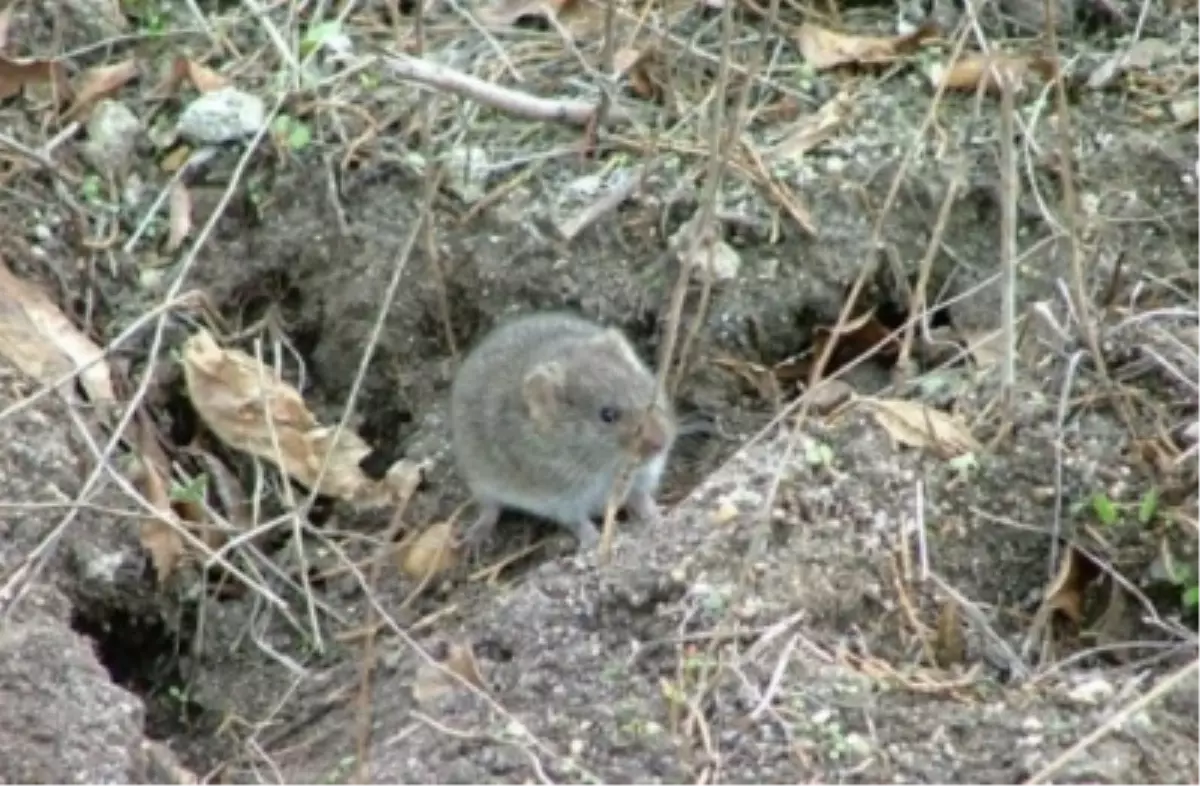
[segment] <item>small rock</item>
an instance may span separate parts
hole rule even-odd
[[[741,259],[739,254],[725,242],[717,241],[711,248],[711,269],[710,267],[709,250],[702,245],[697,251],[693,261],[696,266],[697,274],[701,280],[710,276],[713,283],[733,280],[737,278],[741,267]]]
[[[129,166],[138,137],[142,131],[141,121],[129,108],[119,101],[105,99],[97,104],[87,124],[88,139],[82,147],[83,157],[98,171],[109,173],[124,172]]]
[[[231,87],[226,87],[202,95],[186,107],[180,116],[177,126],[178,133],[187,140],[199,144],[214,145],[245,138],[257,132],[265,121],[266,111],[264,102],[258,97]]]
[[[689,236],[701,231],[700,223],[703,217],[702,211],[698,211],[678,229],[672,238],[672,244],[678,249],[682,262],[695,268],[695,273],[698,279],[703,281],[707,278],[713,283],[737,279],[741,266],[741,259],[735,250],[722,240],[715,225],[711,225],[704,230],[704,235],[696,241]]]
[[[1083,704],[1098,705],[1112,698],[1115,693],[1115,688],[1110,682],[1102,678],[1097,677],[1086,681],[1072,688],[1069,695],[1072,700]]]
[[[486,193],[486,186],[490,168],[490,158],[486,150],[477,146],[456,147],[448,152],[445,172],[447,185],[451,188],[469,205],[477,201]]]

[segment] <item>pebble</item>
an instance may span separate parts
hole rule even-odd
[[[261,98],[232,87],[226,87],[202,95],[186,107],[179,118],[177,129],[180,136],[194,144],[215,145],[246,138],[256,133],[265,122],[266,108]]]

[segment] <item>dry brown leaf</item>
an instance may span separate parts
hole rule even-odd
[[[961,622],[958,605],[953,600],[945,599],[939,612],[935,636],[933,644],[933,651],[938,666],[945,668],[955,664],[964,663],[966,654],[966,641]]]
[[[12,3],[3,9],[0,9],[0,51],[3,51],[7,46],[9,33],[11,26],[11,19],[16,3]]]
[[[453,528],[450,522],[439,522],[429,527],[414,539],[412,543],[402,549],[398,555],[398,564],[401,571],[411,579],[423,580],[453,568],[458,563],[458,555]]]
[[[0,100],[7,99],[20,93],[27,85],[53,82],[57,84],[60,94],[69,93],[69,84],[63,67],[58,61],[41,59],[14,59],[0,56]]]
[[[936,26],[931,23],[923,25],[914,32],[900,36],[877,36],[848,34],[830,30],[805,21],[796,32],[797,44],[804,59],[816,69],[823,70],[846,64],[878,65],[892,62],[901,56],[914,51],[936,34]]]
[[[910,447],[935,449],[946,458],[951,458],[964,454],[982,452],[982,447],[973,436],[960,418],[918,402],[895,399],[861,398],[860,402],[867,406],[880,424],[894,439]]]
[[[1067,543],[1063,549],[1058,571],[1045,590],[1041,613],[1049,620],[1049,613],[1055,611],[1062,613],[1078,625],[1083,621],[1084,594],[1087,587],[1100,573],[1092,562]]]
[[[943,64],[935,64],[930,67],[928,76],[935,90],[944,84],[946,90],[976,91],[982,82],[988,92],[999,93],[1003,81],[1012,85],[1015,93],[1020,91],[1031,73],[1039,75],[1045,79],[1052,79],[1057,71],[1053,60],[1045,57],[1002,55],[985,55],[978,53],[968,53],[948,67]]]
[[[439,660],[439,667],[424,661],[418,669],[413,688],[414,697],[418,703],[424,704],[456,689],[461,689],[461,684],[451,675],[456,675],[474,687],[486,691],[487,687],[470,643],[452,643],[445,658]]]
[[[619,76],[627,73],[639,63],[647,55],[647,50],[630,47],[625,47],[616,51],[613,56],[614,73]]]
[[[188,77],[188,58],[181,56],[177,56],[172,60],[163,77],[151,92],[153,96],[160,99],[172,96],[177,93],[181,85]]]
[[[165,582],[175,570],[185,554],[185,543],[177,525],[172,527],[172,521],[181,524],[176,515],[176,507],[170,497],[163,475],[171,464],[158,440],[154,425],[146,411],[139,408],[127,434],[136,451],[136,472],[132,479],[151,505],[161,513],[162,517],[148,517],[142,520],[139,535],[140,542],[149,553],[160,583]]]
[[[178,250],[191,229],[191,198],[185,184],[180,180],[175,180],[170,187],[169,202],[169,232],[165,248],[166,252],[174,252]]]
[[[221,349],[207,331],[201,331],[188,340],[183,349],[183,364],[188,394],[200,417],[212,432],[228,445],[268,461],[279,462],[284,472],[311,490],[326,454],[330,459],[318,492],[365,507],[402,504],[416,491],[425,466],[409,460],[396,461],[381,480],[374,480],[361,471],[358,463],[373,450],[352,430],[343,428],[337,445],[333,444],[335,428],[320,425],[294,388],[273,376],[272,370],[260,367],[254,358],[236,349]],[[273,446],[272,427],[278,439],[279,451]]]
[[[627,76],[632,93],[644,100],[660,100],[664,91],[664,81],[657,52],[652,48],[637,48],[630,47],[617,50],[613,59],[615,74]]]
[[[185,552],[185,544],[177,528],[159,517],[147,517],[141,524],[139,538],[142,545],[149,553],[159,584],[164,583],[173,573],[179,564]],[[142,459],[140,463],[140,487],[147,500],[166,518],[175,519],[166,485],[154,461]]]
[[[831,138],[836,130],[845,124],[851,113],[853,102],[849,92],[843,91],[824,104],[816,113],[801,118],[781,141],[771,149],[770,156],[775,159],[790,159],[799,157]]]
[[[178,171],[190,158],[192,151],[190,147],[186,145],[180,145],[174,149],[163,158],[160,164],[161,169],[166,173],[172,174]]]
[[[0,258],[0,353],[31,377],[44,384],[52,384],[85,366],[89,366],[77,374],[80,383],[92,403],[103,410],[115,405],[116,397],[109,369],[102,350],[83,334],[79,332],[41,289],[16,277]],[[72,384],[68,380],[63,389],[69,390]]]
[[[87,113],[100,100],[111,96],[138,75],[139,69],[136,59],[131,59],[112,65],[95,67],[85,72],[79,79],[79,86],[75,93],[75,100],[65,114],[64,118],[74,118]]]
[[[205,93],[220,89],[231,84],[227,78],[213,70],[188,58],[186,62],[186,71],[188,79],[199,92]]]
[[[781,399],[781,394],[776,377],[772,369],[757,363],[745,360],[729,355],[717,355],[710,361],[717,367],[725,368],[735,374],[750,385],[765,402],[778,403]]]

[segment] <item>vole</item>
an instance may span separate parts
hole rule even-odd
[[[511,508],[552,521],[574,534],[581,548],[592,549],[600,538],[592,519],[602,516],[612,487],[629,460],[634,468],[623,505],[634,517],[652,523],[661,517],[654,497],[677,434],[676,417],[669,400],[657,391],[655,377],[619,329],[605,327],[567,312],[544,312],[516,318],[495,328],[468,353],[454,379],[451,394],[452,447],[457,466],[479,508],[478,516],[462,537],[465,544],[474,549],[491,536],[503,509]]]

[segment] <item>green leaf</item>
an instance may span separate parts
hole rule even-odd
[[[309,145],[312,139],[312,133],[310,127],[306,124],[298,122],[293,124],[288,135],[288,145],[293,150],[301,150]]]
[[[1152,488],[1143,496],[1138,509],[1138,519],[1141,524],[1145,525],[1149,524],[1156,514],[1159,500],[1159,491],[1156,486]]]
[[[1189,587],[1183,592],[1182,601],[1185,607],[1190,608],[1196,608],[1200,603],[1200,586],[1194,585]]]
[[[827,444],[823,442],[813,442],[807,444],[805,450],[805,460],[811,466],[826,466],[832,463],[833,457],[833,452],[831,447]]]
[[[185,485],[173,484],[170,493],[170,498],[175,501],[184,502],[190,502],[198,504],[203,500],[207,483],[207,475],[202,473],[194,477]]]
[[[974,454],[968,452],[952,458],[949,462],[950,467],[960,474],[965,475],[978,468],[978,461]]]
[[[335,21],[329,21],[314,25],[307,30],[300,44],[300,55],[305,57],[332,37],[340,33],[340,25]]]
[[[1107,496],[1102,493],[1095,493],[1092,498],[1092,504],[1093,510],[1101,523],[1107,526],[1111,526],[1117,523],[1119,519],[1119,512],[1116,506]]]

